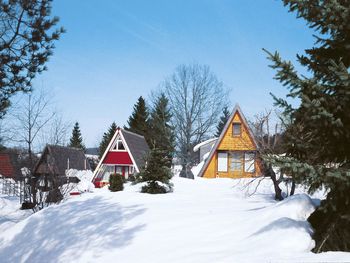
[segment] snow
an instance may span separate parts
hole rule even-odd
[[[205,145],[212,142],[217,140],[219,138],[214,137],[216,138],[212,138],[207,140],[200,143],[195,146],[194,145],[193,152],[197,152],[199,149],[200,148]]]
[[[174,191],[168,194],[153,195],[140,193],[138,185],[126,184],[123,192],[110,192],[107,188],[97,189],[92,193],[86,193],[57,205],[53,205],[38,212],[0,232],[0,262],[114,262],[118,260],[128,262],[235,262],[350,262],[350,253],[334,252],[315,254],[309,252],[315,244],[311,237],[312,230],[306,219],[315,209],[314,203],[308,195],[301,193],[288,198],[281,202],[274,201],[270,182],[264,179],[255,193],[251,196],[251,188],[255,189],[257,181],[248,184],[249,179],[234,180],[230,179],[211,179],[197,178],[193,180],[173,177]]]
[[[71,169],[67,171],[66,174],[69,177],[77,177],[80,181],[72,190],[71,192],[77,192],[81,193],[86,192],[93,192],[95,188],[94,184],[92,182],[93,176],[93,172],[89,170],[79,170]]]
[[[197,166],[194,166],[191,170],[195,178],[197,177],[205,163],[205,160],[207,159],[202,160]]]
[[[17,223],[29,216],[31,214],[32,214],[31,210],[20,210],[21,204],[20,206],[19,198],[17,197],[11,197],[3,195],[0,194],[0,233],[1,233],[13,226]]]

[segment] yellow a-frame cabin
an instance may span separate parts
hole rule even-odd
[[[257,144],[250,130],[246,120],[239,106],[236,105],[220,136],[213,147],[206,161],[198,175],[198,176],[206,178],[232,178],[255,177],[261,175],[261,168],[260,163],[257,158],[258,148]]]

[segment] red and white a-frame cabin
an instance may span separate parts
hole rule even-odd
[[[145,162],[145,156],[148,152],[149,148],[144,137],[138,134],[118,128],[111,140],[94,172],[93,181],[95,187],[99,188],[109,183],[109,178],[110,174],[115,173],[122,174],[126,179],[130,175],[132,175],[140,172],[140,169],[144,166]]]

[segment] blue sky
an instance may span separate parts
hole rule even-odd
[[[274,71],[268,67],[269,62],[262,48],[272,51],[278,50],[285,59],[294,61],[296,53],[301,53],[313,44],[312,33],[306,26],[303,20],[298,19],[283,6],[282,1],[270,0],[186,0],[162,1],[68,0],[54,0],[53,14],[60,17],[60,23],[67,31],[56,45],[53,56],[48,64],[49,70],[38,77],[35,83],[54,93],[54,100],[66,119],[72,122],[79,121],[86,145],[90,147],[98,145],[103,133],[114,120],[121,126],[125,124],[135,102],[141,94],[147,99],[152,91],[181,64],[196,63],[209,65],[211,69],[231,92],[230,99],[233,105],[238,102],[248,118],[268,108],[272,108],[273,101],[269,92],[283,97],[287,90],[273,79]]]

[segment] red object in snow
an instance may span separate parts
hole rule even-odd
[[[108,182],[102,181],[101,182],[101,178],[96,178],[93,182],[95,186],[95,188],[101,188],[108,184]]]
[[[70,195],[73,196],[80,195],[80,192],[71,192]]]

